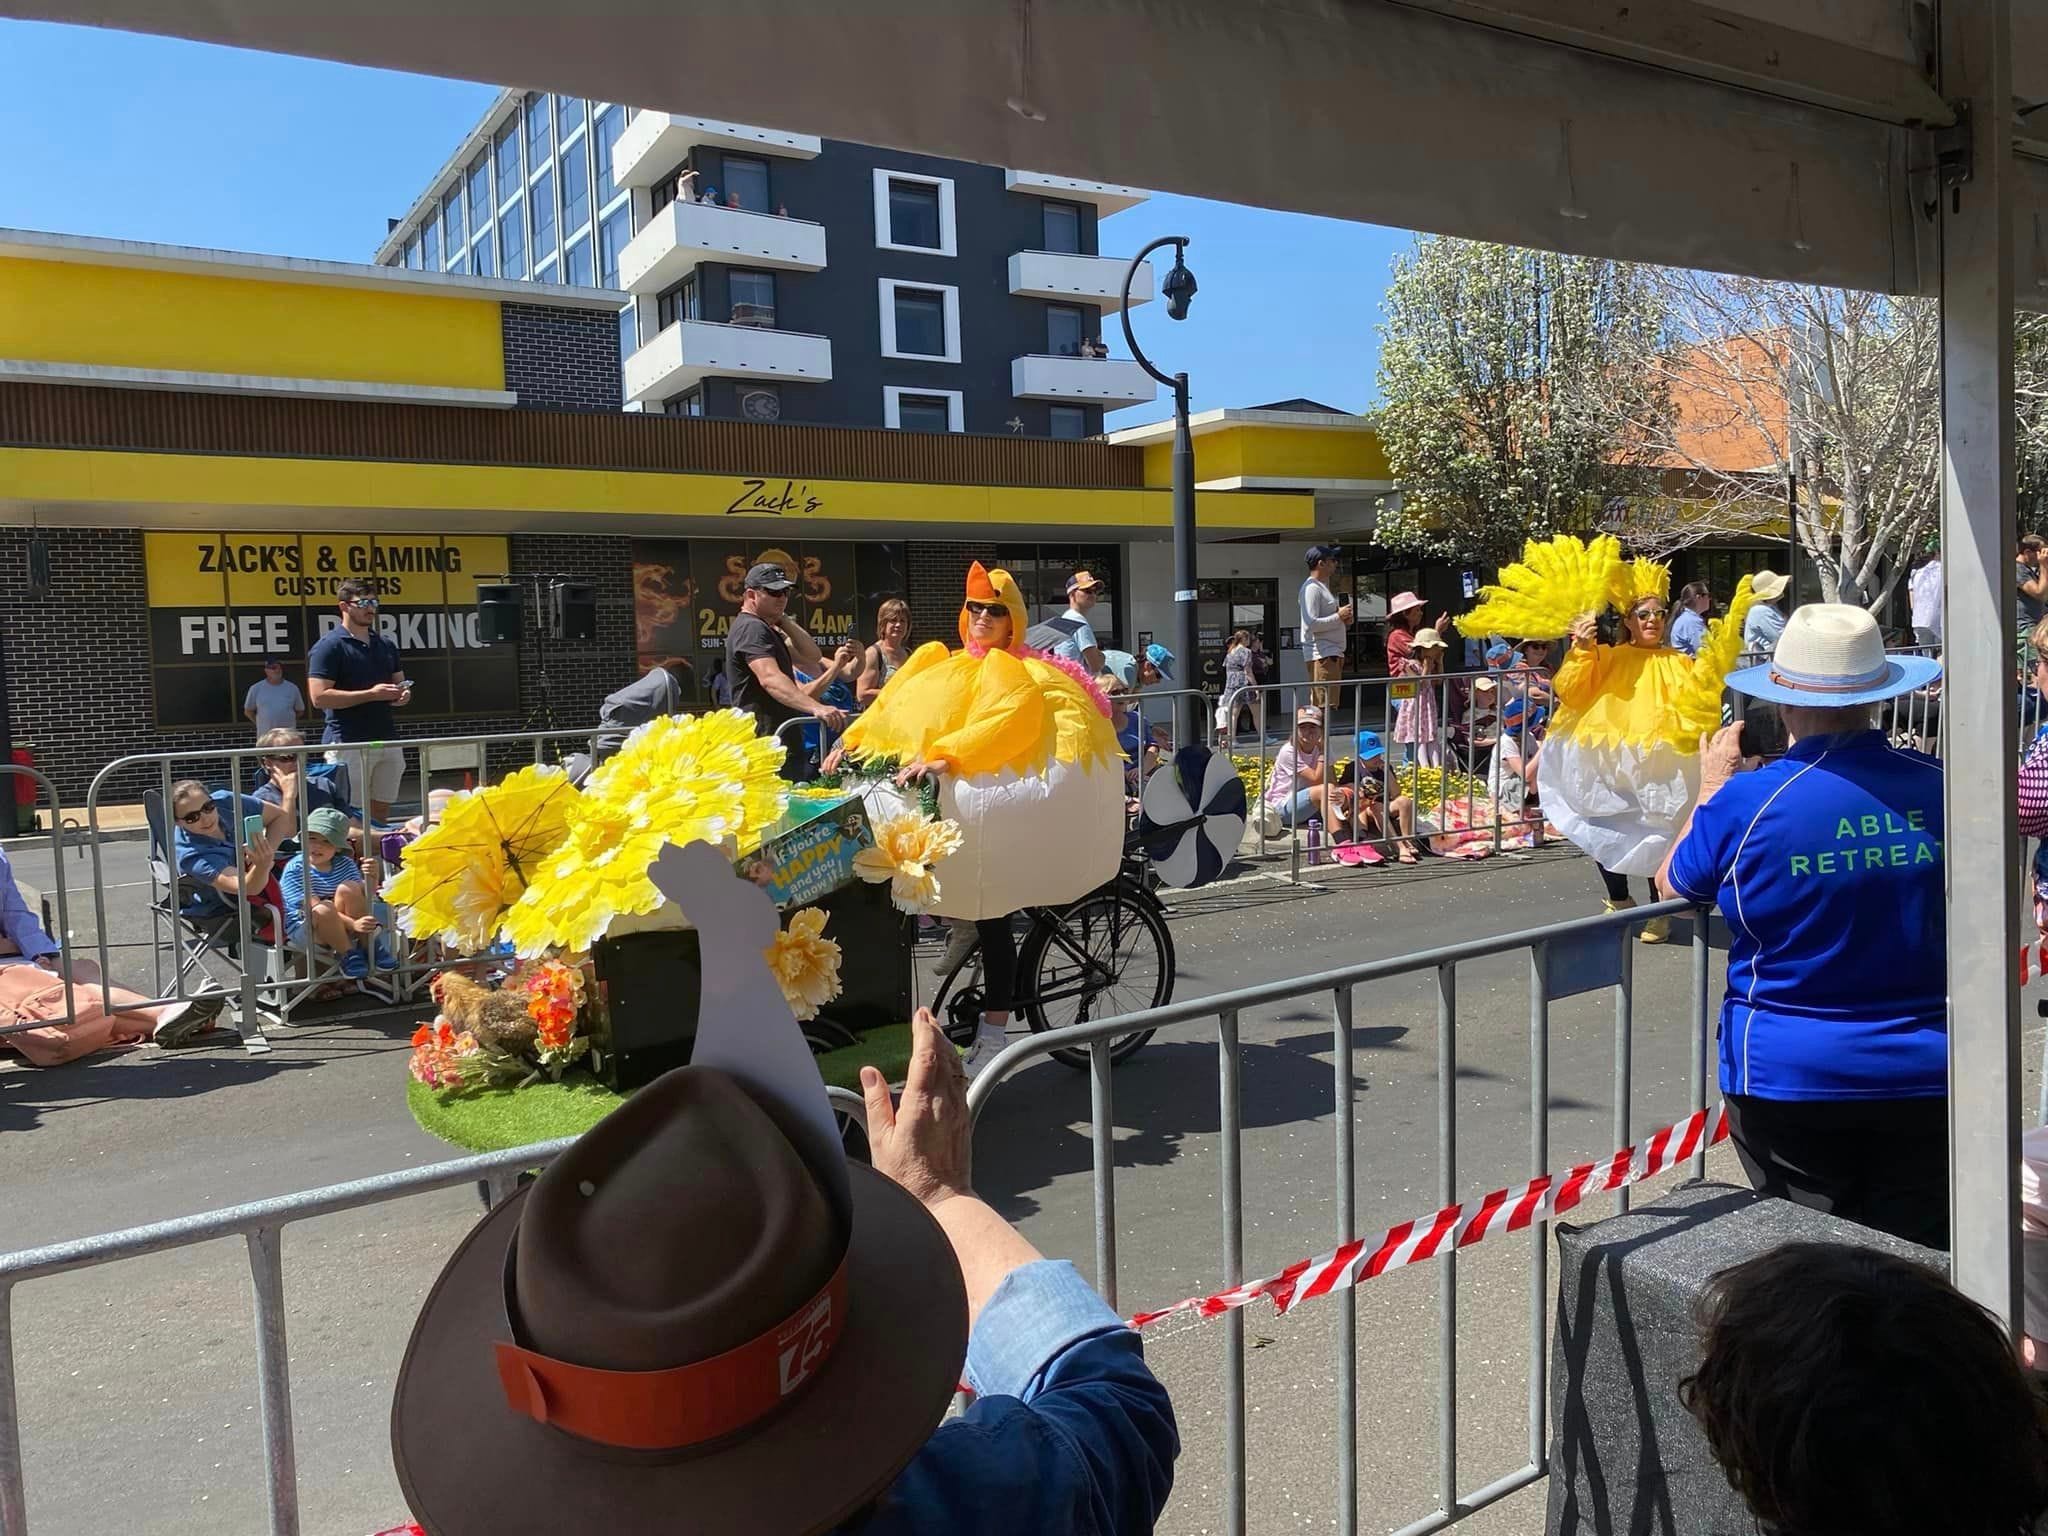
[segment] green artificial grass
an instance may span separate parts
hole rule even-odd
[[[573,1073],[562,1083],[543,1082],[516,1089],[475,1089],[442,1096],[411,1077],[407,1080],[408,1105],[417,1123],[431,1135],[471,1152],[497,1151],[582,1133],[623,1102],[623,1097],[583,1073]],[[874,1029],[856,1043],[816,1058],[826,1084],[859,1091],[858,1071],[862,1065],[875,1065],[892,1083],[902,1080],[910,1055],[910,1026],[905,1024]]]

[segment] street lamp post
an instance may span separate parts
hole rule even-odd
[[[1189,420],[1189,380],[1185,371],[1169,376],[1152,364],[1137,343],[1129,318],[1129,291],[1138,268],[1152,252],[1170,244],[1176,251],[1174,265],[1161,287],[1170,319],[1184,320],[1198,284],[1183,262],[1187,236],[1169,236],[1152,241],[1133,258],[1123,280],[1120,313],[1124,334],[1133,357],[1150,376],[1173,390],[1175,431],[1172,459],[1175,629],[1179,665],[1190,670],[1197,668],[1197,595],[1194,472]],[[1188,733],[1178,739],[1185,744],[1198,744],[1206,739],[1200,698],[1184,698],[1189,719]],[[1185,674],[1193,682],[1200,674],[1192,670]]]

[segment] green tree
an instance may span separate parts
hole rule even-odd
[[[1643,492],[1653,481],[1655,457],[1640,426],[1668,415],[1662,370],[1650,365],[1664,343],[1665,315],[1661,290],[1651,270],[1627,263],[1437,237],[1419,237],[1411,251],[1395,259],[1382,328],[1379,428],[1401,496],[1399,507],[1381,513],[1376,538],[1390,548],[1499,563],[1518,556],[1526,539],[1596,528],[1611,502]]]

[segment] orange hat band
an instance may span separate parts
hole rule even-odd
[[[815,1378],[840,1339],[846,1314],[846,1261],[843,1257],[825,1286],[781,1321],[748,1342],[710,1359],[657,1371],[618,1371],[579,1366],[500,1340],[494,1346],[501,1385],[510,1409],[584,1440],[634,1450],[677,1450],[720,1439],[764,1418]],[[509,1253],[507,1275],[507,1314],[516,1319],[511,1297]]]

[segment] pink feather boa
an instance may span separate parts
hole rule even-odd
[[[1099,685],[1080,663],[1065,657],[1024,645],[1022,653],[1046,663],[1068,674],[1085,690],[1098,712],[1105,718],[1111,718],[1112,710],[1110,701]]]

